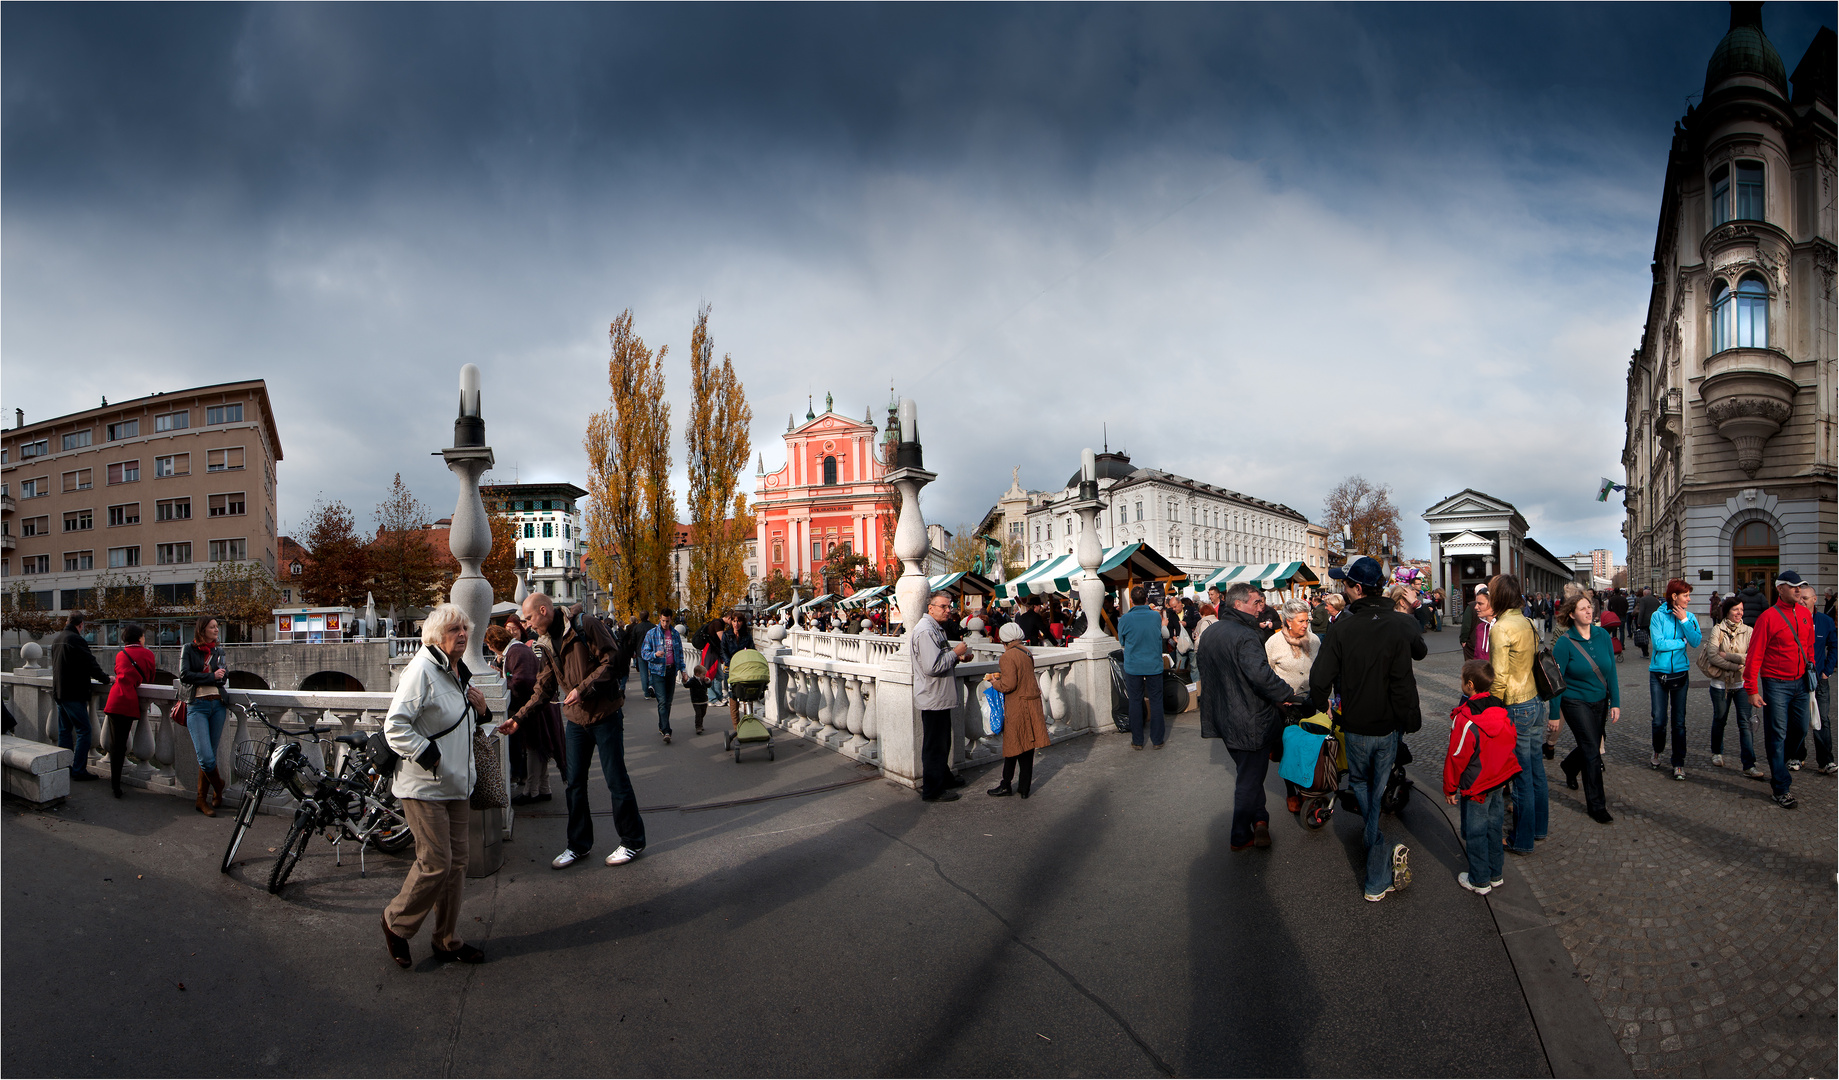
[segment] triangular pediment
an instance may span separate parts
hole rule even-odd
[[[806,422],[795,430],[794,434],[854,433],[871,433],[876,430],[872,425],[836,414],[828,412]]]
[[[1424,517],[1439,516],[1513,514],[1518,512],[1510,503],[1471,489],[1465,490],[1447,498],[1423,512]]]

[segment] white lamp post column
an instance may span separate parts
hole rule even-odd
[[[902,502],[892,549],[904,567],[894,589],[902,617],[902,635],[909,635],[924,613],[929,588],[923,564],[931,549],[918,499],[920,489],[935,479],[936,474],[924,470],[921,447],[918,436],[915,404],[911,398],[902,398],[899,405],[900,440],[895,449],[895,466],[884,478],[901,492]]]
[[[1082,528],[1077,544],[1077,556],[1083,572],[1075,584],[1086,620],[1086,628],[1080,639],[1085,641],[1100,641],[1110,639],[1102,628],[1100,615],[1105,591],[1104,584],[1097,572],[1102,560],[1102,551],[1096,519],[1104,504],[1098,498],[1094,452],[1087,448],[1082,452],[1082,475],[1078,499],[1067,506],[1081,517]]]
[[[492,449],[485,444],[484,424],[480,410],[480,373],[477,366],[469,363],[461,368],[459,415],[455,422],[455,445],[440,452],[446,463],[460,481],[460,491],[450,531],[450,551],[462,569],[451,588],[449,600],[465,612],[473,625],[464,658],[469,669],[475,673],[490,673],[482,648],[485,628],[489,624],[494,592],[481,572],[482,561],[490,554],[492,539],[479,488],[479,477],[495,463]]]

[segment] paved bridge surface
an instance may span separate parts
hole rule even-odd
[[[1414,798],[1397,830],[1414,847],[1415,884],[1378,905],[1359,899],[1359,819],[1340,813],[1328,830],[1310,834],[1279,812],[1271,851],[1228,852],[1232,771],[1217,743],[1201,740],[1193,713],[1179,719],[1166,750],[1135,752],[1118,736],[1081,739],[1043,753],[1033,799],[987,799],[990,771],[973,776],[964,801],[931,806],[831,752],[782,735],[777,762],[732,762],[713,735],[690,738],[687,705],[676,708],[676,745],[661,746],[641,701],[627,725],[632,773],[645,806],[651,839],[645,857],[621,869],[601,865],[614,837],[603,814],[594,860],[557,873],[547,863],[564,845],[560,798],[521,818],[502,871],[466,884],[465,931],[490,957],[483,967],[436,966],[421,936],[414,970],[396,970],[382,950],[377,913],[400,884],[406,859],[373,856],[368,879],[317,841],[280,897],[263,891],[268,853],[287,823],[264,817],[233,874],[216,872],[228,820],[202,818],[174,798],[84,784],[59,812],[4,811],[4,1070],[11,1074],[432,1074],[1550,1075],[1549,1054],[1569,1052],[1561,1020],[1594,1006],[1572,973],[1518,972],[1489,902],[1458,889],[1459,845],[1436,803]],[[737,801],[863,779],[860,783],[760,802]],[[1627,1068],[1612,1043],[1601,1072]]]

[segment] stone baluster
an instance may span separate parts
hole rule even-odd
[[[875,698],[877,683],[873,678],[865,682],[865,692],[862,704],[862,733],[866,744],[861,749],[859,755],[864,761],[875,762],[879,760],[879,721],[875,711]]]
[[[843,675],[841,679],[845,694],[844,724],[851,737],[841,747],[845,753],[859,758],[868,741],[863,734],[863,720],[861,686],[861,680],[855,675]]]
[[[827,674],[819,673],[817,679],[818,706],[815,715],[820,724],[826,727],[832,727],[835,719],[835,710],[833,698],[831,692],[830,679]]]

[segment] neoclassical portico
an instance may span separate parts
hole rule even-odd
[[[1528,536],[1528,523],[1510,502],[1466,488],[1425,510],[1422,516],[1430,528],[1431,559],[1436,586],[1444,590],[1449,612],[1458,614],[1474,588],[1498,573],[1517,575],[1527,593],[1557,592],[1574,577],[1574,571]]]

